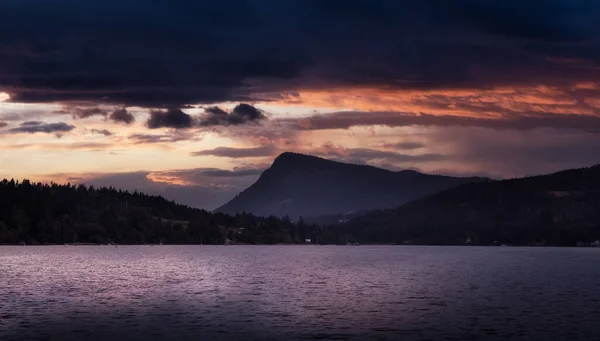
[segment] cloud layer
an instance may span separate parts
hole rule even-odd
[[[191,153],[192,156],[213,156],[231,158],[241,158],[264,157],[269,157],[274,155],[276,151],[272,145],[268,145],[266,146],[255,147],[249,148],[241,148],[219,147],[213,149],[194,152]]]
[[[280,92],[311,88],[352,87],[357,85],[407,89],[488,88],[503,86],[547,84],[559,84],[598,79],[600,52],[597,42],[600,37],[600,4],[593,1],[549,0],[493,0],[489,1],[469,0],[445,1],[437,0],[381,1],[357,0],[336,1],[296,0],[263,3],[259,1],[225,0],[217,2],[157,1],[140,6],[137,2],[116,0],[64,1],[48,3],[31,0],[4,0],[0,5],[0,12],[5,14],[0,24],[0,31],[12,33],[2,36],[0,52],[1,91],[9,93],[13,102],[87,101],[152,107],[181,107],[185,104],[262,100]]]
[[[533,113],[510,117],[498,117],[488,118],[451,115],[434,115],[423,113],[419,114],[395,112],[338,112],[325,115],[316,115],[296,121],[299,129],[304,130],[348,129],[349,127],[378,125],[392,127],[419,126],[445,126],[474,127],[497,129],[529,130],[544,127],[584,130],[595,132],[600,132],[600,116],[569,114],[545,114]]]
[[[76,127],[63,122],[53,123],[46,123],[38,121],[28,121],[20,124],[19,127],[9,129],[8,131],[13,134],[22,133],[53,133],[58,136],[64,133],[72,131]]]
[[[593,1],[553,0],[403,0],[298,0],[276,1],[231,0],[213,1],[159,0],[142,3],[131,0],[64,0],[60,1],[4,0],[0,2],[0,32],[11,32],[0,36],[0,147],[2,171],[16,177],[44,172],[105,172],[93,179],[128,186],[135,183],[148,190],[178,193],[175,197],[195,203],[202,194],[221,199],[203,199],[202,205],[217,206],[246,185],[282,151],[302,152],[350,162],[370,164],[396,170],[410,168],[435,173],[511,177],[600,163],[600,25],[600,3]]]
[[[233,197],[257,179],[266,166],[261,164],[247,167],[237,167],[232,169],[202,168],[179,170],[157,171],[144,171],[120,173],[95,173],[87,174],[69,173],[49,175],[46,181],[55,181],[59,183],[83,183],[90,185],[107,187],[111,186],[132,191],[136,190],[151,194],[158,194],[182,204],[207,209],[215,209]]]
[[[169,128],[180,129],[191,128],[193,125],[193,120],[191,116],[185,113],[181,110],[172,108],[165,111],[153,111],[150,113],[150,117],[147,122],[147,127],[151,129],[164,128]]]
[[[205,114],[200,118],[199,123],[200,126],[220,126],[238,125],[246,123],[258,121],[266,119],[266,117],[262,111],[251,105],[242,103],[234,107],[230,113],[218,107],[209,107],[205,109]]]
[[[126,124],[130,124],[134,122],[135,118],[132,114],[128,112],[126,108],[122,108],[122,109],[115,110],[109,117],[112,121]]]

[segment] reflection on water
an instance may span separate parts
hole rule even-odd
[[[600,249],[435,247],[371,246],[352,247],[338,246],[122,246],[27,247],[0,247],[0,340],[38,339],[59,340],[151,339],[155,340],[260,339],[441,339],[514,338],[529,339],[600,339]]]

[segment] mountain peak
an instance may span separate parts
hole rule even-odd
[[[309,158],[316,158],[316,157],[303,154],[299,153],[291,152],[286,151],[277,156],[274,160],[274,163],[277,163],[286,162],[291,160]]]
[[[428,175],[412,171],[395,172],[367,165],[350,164],[308,155],[290,152],[284,152],[277,157],[270,168],[264,172],[256,182],[218,210],[226,213],[249,212],[259,215],[289,216],[294,218],[299,216],[310,217],[353,211],[360,211],[394,207],[410,200],[471,181],[467,179]]]
[[[288,158],[298,156],[310,156],[305,154],[293,152],[287,151],[284,152],[283,152],[276,157],[275,160],[283,158]]]
[[[279,163],[294,162],[310,160],[326,160],[315,156],[292,152],[287,152],[287,151],[282,153],[274,159],[274,164]]]
[[[299,153],[289,152],[284,152],[275,158],[271,167],[271,169],[282,170],[294,170],[319,167],[317,168],[328,167],[327,165],[332,165],[339,164],[339,162],[329,160],[314,156]]]

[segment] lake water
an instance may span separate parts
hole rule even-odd
[[[340,339],[362,340],[429,339],[479,339],[600,340],[600,249],[481,247],[351,246],[109,246],[46,247],[0,247],[0,340],[191,340],[232,339],[249,340]]]

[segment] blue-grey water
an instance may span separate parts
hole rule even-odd
[[[189,340],[234,339],[247,340],[348,339],[352,340],[447,339],[600,340],[600,249],[566,248],[362,246],[121,246],[64,246],[44,247],[0,247],[0,340]]]

